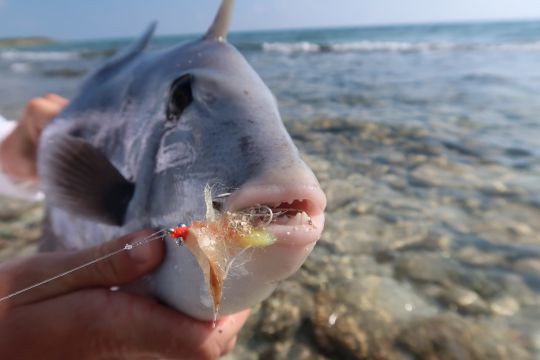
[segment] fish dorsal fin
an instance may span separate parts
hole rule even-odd
[[[150,24],[144,32],[137,40],[127,47],[111,60],[117,59],[117,61],[122,61],[123,58],[129,58],[138,54],[144,51],[153,37],[153,35],[157,26],[157,22],[155,21]]]
[[[210,40],[225,41],[227,37],[229,30],[231,20],[234,6],[234,0],[223,0],[220,8],[215,18],[213,23],[208,31],[204,37],[205,39]]]
[[[101,83],[114,75],[115,71],[119,69],[126,64],[139,55],[145,50],[152,38],[158,22],[153,21],[148,27],[142,35],[134,42],[108,60],[87,78],[85,85],[87,86],[96,81],[97,78],[98,83]]]
[[[44,191],[50,204],[79,216],[84,217],[108,224],[119,226],[123,224],[126,211],[134,192],[134,184],[124,178],[120,173],[100,151],[84,140],[70,136],[61,136],[50,140],[49,149],[44,155],[44,166],[40,169]]]

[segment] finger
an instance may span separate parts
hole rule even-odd
[[[52,101],[43,97],[33,98],[33,99],[29,101],[26,107],[26,112],[29,116],[35,120],[40,120],[40,123],[45,121],[49,121],[53,118],[59,114],[63,107],[55,101]]]
[[[71,358],[85,359],[104,358],[140,358],[217,359],[234,340],[247,318],[249,311],[227,317],[219,322],[215,329],[208,323],[197,321],[170,309],[150,299],[126,293],[97,290],[84,290],[57,298],[15,309],[0,322],[0,353],[14,355],[9,358],[38,358],[42,359]],[[62,339],[62,344],[58,346],[58,339]],[[29,341],[33,346],[25,346]]]
[[[120,304],[121,309],[114,309],[119,302],[109,301],[108,305],[102,304],[99,309],[107,308],[107,315],[99,317],[94,327],[95,332],[102,334],[108,339],[109,343],[119,344],[125,349],[132,349],[137,354],[154,354],[165,357],[188,359],[217,359],[224,353],[243,326],[249,315],[249,309],[238,314],[224,317],[218,321],[214,328],[210,322],[202,322],[166,307],[150,299],[129,294],[113,293],[109,295],[109,300],[118,299],[122,296],[125,300]],[[113,353],[122,349],[112,349]],[[124,328],[129,331],[117,331]]]
[[[164,252],[162,241],[154,241],[148,244],[124,251],[102,261],[98,262],[21,294],[7,301],[10,306],[26,304],[57,296],[80,289],[99,286],[107,287],[129,283],[153,270],[161,262]],[[74,252],[64,253],[42,254],[0,266],[0,293],[4,296],[41,282],[109,254],[123,249],[126,244],[131,244],[152,234],[154,231],[145,230],[100,245],[96,247]]]
[[[48,93],[43,97],[55,103],[61,107],[62,108],[66,107],[69,103],[69,100],[63,97],[53,93]]]
[[[58,104],[57,103],[44,98],[34,98],[28,102],[25,112],[21,118],[21,122],[23,122],[33,143],[37,144],[39,140],[39,137],[44,127],[47,125],[62,111],[63,107]]]
[[[225,348],[222,352],[220,356],[224,356],[228,354],[233,350],[236,345],[236,343],[238,338],[236,335],[233,339],[228,342]]]

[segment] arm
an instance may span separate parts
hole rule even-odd
[[[43,196],[38,190],[38,183],[36,159],[40,136],[43,128],[59,114],[68,103],[66,99],[53,94],[30,100],[18,122],[10,122],[0,117],[0,194],[30,200],[40,200]]]

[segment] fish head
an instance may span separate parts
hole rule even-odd
[[[216,211],[233,212],[256,206],[265,206],[275,211],[276,219],[267,229],[278,239],[270,247],[250,253],[250,259],[232,275],[224,294],[223,313],[231,313],[256,304],[281,280],[296,272],[320,237],[324,224],[325,197],[314,174],[304,162],[282,122],[275,97],[242,55],[225,39],[233,1],[225,0],[210,30],[199,40],[151,53],[144,50],[153,33],[154,24],[133,46],[114,58],[87,78],[79,94],[45,132],[41,147],[40,167],[49,206],[49,216],[54,232],[66,242],[79,240],[82,245],[92,244],[95,237],[106,238],[145,227],[167,228],[179,223],[187,223],[204,218],[208,209],[203,194],[209,184],[216,198]],[[176,249],[171,241],[164,262],[151,281],[150,288],[164,301],[198,318],[210,318],[209,306],[201,305],[200,294],[183,291],[199,276],[187,251]],[[67,223],[78,224],[78,232],[70,234],[66,231]]]

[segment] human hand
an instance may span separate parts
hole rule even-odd
[[[60,96],[53,94],[49,94],[45,96],[34,98],[28,102],[13,132],[0,143],[0,163],[4,172],[15,180],[24,182],[37,180],[37,166],[36,162],[38,145],[43,128],[58,115],[68,104],[68,100]]]
[[[109,291],[110,286],[128,284],[155,269],[163,258],[164,248],[162,241],[156,241],[119,254],[96,264],[0,303],[0,357],[7,359],[105,359],[144,358],[214,359],[231,351],[234,346],[237,334],[248,317],[249,311],[219,319],[214,329],[210,323],[197,321],[162,305],[153,299],[120,291]],[[127,244],[152,234],[146,230],[101,245],[95,248],[75,252],[42,254],[0,265],[0,297],[26,287],[123,247]]]

